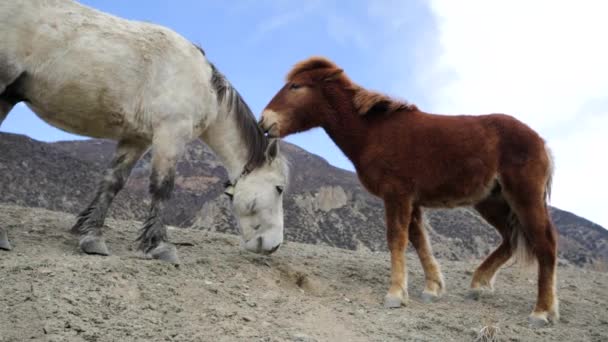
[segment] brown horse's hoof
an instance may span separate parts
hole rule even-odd
[[[546,314],[534,314],[533,312],[533,314],[529,316],[528,320],[530,327],[535,328],[541,328],[549,325],[550,323],[549,319],[546,316]]]
[[[480,299],[483,292],[484,291],[480,288],[476,288],[474,289],[470,289],[466,295],[466,298],[470,300],[474,300],[476,301]]]
[[[385,308],[399,308],[402,306],[407,306],[409,300],[408,295],[406,291],[402,292],[401,296],[393,294],[390,293],[385,296],[384,305]]]
[[[476,288],[471,288],[466,295],[466,298],[470,300],[476,300],[474,301],[480,300],[482,296],[486,296],[494,292],[493,288],[485,287],[478,287]]]
[[[430,292],[424,291],[421,296],[421,299],[423,303],[430,303],[434,302],[438,300],[440,296],[438,294]]]
[[[96,255],[109,256],[110,254],[108,249],[103,238],[99,236],[91,235],[88,234],[81,237],[79,241],[79,246],[82,251],[87,254]]]
[[[172,244],[167,242],[161,242],[160,244],[149,252],[148,251],[148,256],[152,258],[170,263],[175,265],[179,265],[179,260],[176,247]]]
[[[528,319],[529,325],[533,328],[540,328],[545,327],[551,324],[556,324],[559,319],[559,315],[556,309],[554,312],[534,312],[530,315]]]

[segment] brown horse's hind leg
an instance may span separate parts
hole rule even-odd
[[[409,237],[412,244],[416,250],[425,273],[425,287],[421,297],[424,302],[430,302],[438,298],[443,293],[444,287],[444,282],[440,267],[433,255],[426,231],[424,228],[422,217],[422,209],[418,206],[414,206],[411,217],[411,221],[409,227]]]
[[[391,256],[391,285],[385,299],[385,307],[390,308],[396,308],[402,305],[407,305],[409,299],[407,287],[407,269],[405,255],[405,251],[408,241],[408,235],[410,218],[412,206],[409,200],[402,200],[398,198],[396,199],[385,199],[384,203],[385,205],[387,228],[387,241]]]
[[[550,321],[555,321],[559,319],[558,301],[556,290],[557,239],[557,233],[553,225],[550,220],[547,208],[544,204],[520,209],[520,216],[526,230],[524,233],[530,246],[530,250],[534,255],[538,262],[538,296],[536,306],[529,319],[532,326],[542,326],[546,324]]]
[[[71,232],[80,236],[79,245],[82,251],[88,254],[108,255],[109,252],[102,236],[102,230],[108,209],[114,198],[123,187],[133,167],[147,148],[146,144],[139,142],[125,140],[119,142],[111,165],[107,170],[103,179],[100,184],[95,197],[89,206],[79,214],[76,224],[72,227]]]
[[[485,289],[492,291],[495,277],[500,267],[511,258],[513,251],[511,243],[512,229],[509,223],[509,217],[513,214],[509,206],[502,196],[499,194],[487,198],[475,205],[475,208],[485,220],[497,229],[502,238],[502,242],[483,262],[476,270],[472,278],[471,287],[468,297],[477,300]]]
[[[518,229],[527,252],[535,257],[538,262],[538,294],[535,308],[529,318],[530,325],[537,327],[545,325],[550,321],[555,321],[559,319],[558,304],[556,289],[557,238],[557,232],[550,219],[547,207],[544,198],[544,184],[538,186],[532,179],[520,176],[507,179],[510,186],[505,188],[505,195],[510,205],[515,211],[520,223],[513,228]],[[516,246],[519,248],[524,246]]]

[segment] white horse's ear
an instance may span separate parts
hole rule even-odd
[[[278,139],[271,139],[271,140],[266,150],[266,155],[268,160],[271,161],[275,159],[278,156],[279,152],[279,146]]]
[[[234,196],[234,186],[232,185],[228,185],[225,189],[224,194],[226,194],[231,200]]]

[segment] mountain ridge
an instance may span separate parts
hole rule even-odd
[[[322,158],[307,152],[297,146],[282,141],[281,147],[292,167],[290,184],[285,195],[285,234],[287,240],[351,249],[386,251],[383,203],[364,190],[353,172],[335,167]],[[6,203],[76,213],[83,209],[91,199],[102,174],[112,158],[115,142],[93,139],[45,143],[21,135],[0,133],[0,173],[6,181],[0,183],[0,203]],[[166,211],[165,220],[172,225],[221,232],[236,233],[235,224],[228,199],[223,195],[223,182],[228,179],[226,172],[212,151],[201,142],[193,142],[177,166],[176,188]],[[474,211],[469,208],[429,209],[425,211],[434,251],[437,256],[453,260],[479,259],[488,254],[500,241],[498,234]],[[582,266],[604,266],[608,261],[608,231],[593,222],[563,210],[551,207],[551,215],[560,233],[560,257],[566,262]],[[137,164],[123,191],[118,195],[109,212],[110,217],[132,220],[144,220],[149,206],[148,181],[150,156],[148,152]]]

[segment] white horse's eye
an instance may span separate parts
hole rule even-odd
[[[279,194],[282,194],[284,190],[284,186],[276,186],[276,189]]]

